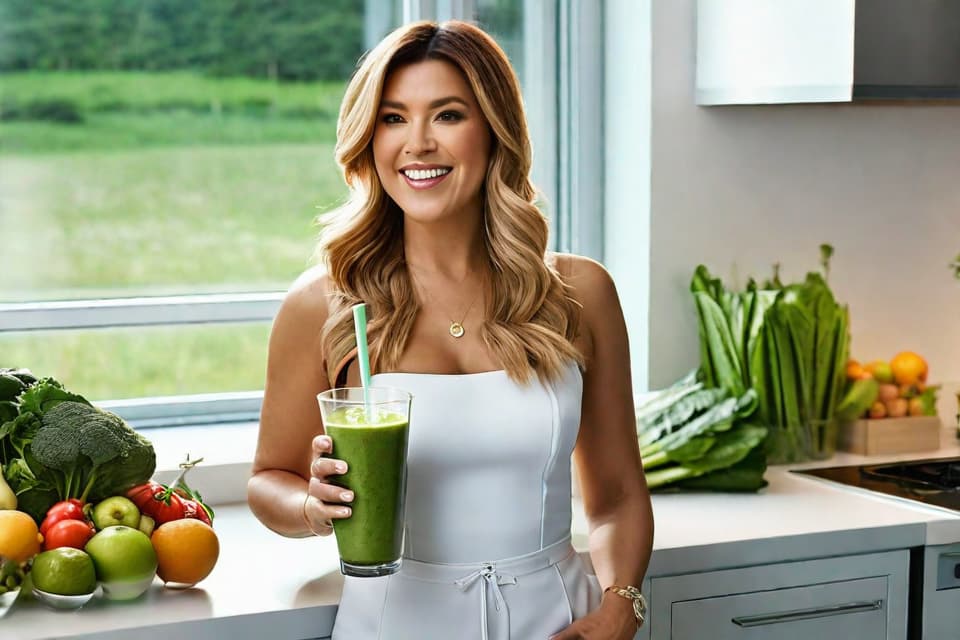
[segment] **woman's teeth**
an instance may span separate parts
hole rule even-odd
[[[403,170],[404,175],[413,180],[424,180],[438,177],[446,174],[451,171],[447,167],[442,169],[412,170]]]

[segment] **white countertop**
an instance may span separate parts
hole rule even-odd
[[[95,599],[80,611],[65,613],[47,610],[25,593],[0,622],[0,640],[30,640],[95,635],[100,640],[128,638],[135,627],[138,640],[170,637],[171,633],[193,638],[269,638],[275,640],[323,637],[329,633],[342,585],[333,538],[288,539],[272,533],[255,520],[245,504],[218,505],[215,525],[221,541],[221,556],[213,573],[195,588],[183,591],[166,590],[157,580],[145,596],[128,604]],[[769,486],[757,494],[656,494],[653,499],[656,523],[654,550],[648,577],[740,566],[960,541],[960,514],[846,487],[815,478],[790,473],[786,466],[768,468]],[[944,430],[941,449],[937,452],[867,457],[841,453],[826,461],[790,466],[838,466],[888,460],[960,455],[960,447],[951,430]],[[579,502],[574,501],[574,546],[586,550],[586,525]],[[169,625],[180,623],[174,632]]]

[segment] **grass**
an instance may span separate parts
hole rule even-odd
[[[37,375],[53,375],[68,388],[92,400],[98,400],[262,389],[265,375],[266,349],[269,327],[262,324],[249,325],[208,325],[182,327],[120,328],[116,329],[13,334],[0,333],[0,366],[28,367]]]
[[[0,213],[6,269],[0,270],[0,301],[60,297],[63,291],[106,290],[120,296],[158,289],[205,290],[278,288],[284,286],[309,264],[316,234],[315,215],[337,203],[344,196],[329,145],[266,145],[258,146],[166,148],[116,152],[92,152],[18,157],[0,156],[0,190],[6,200]]]
[[[326,121],[301,118],[263,118],[241,114],[217,116],[205,113],[198,114],[185,111],[173,111],[141,114],[121,113],[96,113],[86,118],[84,124],[67,124],[43,121],[17,121],[0,123],[0,155],[28,155],[115,150],[138,150],[162,147],[182,147],[278,144],[324,144],[333,147],[335,128]]]
[[[20,154],[174,146],[292,143],[334,143],[338,106],[344,90],[344,83],[317,83],[281,84],[249,78],[210,78],[186,72],[145,73],[137,72],[58,72],[0,73],[0,154]],[[37,118],[35,104],[61,103],[79,119],[79,123]]]
[[[322,82],[312,83],[279,83],[246,77],[214,78],[186,71],[168,72],[29,72],[0,74],[0,102],[11,104],[24,104],[31,101],[58,99],[72,101],[83,112],[105,111],[124,112],[165,111],[179,109],[210,113],[223,112],[241,112],[268,113],[281,117],[294,115],[316,117],[330,121],[335,120],[345,83]]]
[[[338,204],[347,193],[332,157],[334,130],[329,101],[338,101],[342,86],[279,85],[248,79],[213,80],[187,74],[30,74],[0,75],[0,102],[54,98],[74,100],[84,116],[79,124],[26,120],[0,121],[0,241],[4,266],[0,271],[0,301],[283,288],[310,263],[317,232],[315,215]],[[211,392],[262,388],[268,327],[260,325],[228,325],[6,334],[0,332],[0,366],[27,366],[40,375],[53,375],[77,393],[96,399]]]

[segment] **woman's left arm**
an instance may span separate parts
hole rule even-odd
[[[567,280],[583,307],[580,331],[587,339],[582,408],[580,430],[574,453],[589,530],[589,551],[595,572],[603,589],[612,585],[640,587],[651,555],[653,536],[653,516],[649,493],[643,473],[636,431],[628,340],[623,314],[613,280],[600,264],[585,258],[565,256],[569,263]],[[599,608],[554,636],[552,640],[572,640],[580,638],[611,640],[627,640],[634,637],[637,628],[631,601],[612,592],[606,592]]]

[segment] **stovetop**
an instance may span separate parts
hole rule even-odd
[[[960,457],[904,461],[891,463],[793,470],[797,473],[819,477],[841,483],[950,509],[960,511]]]

